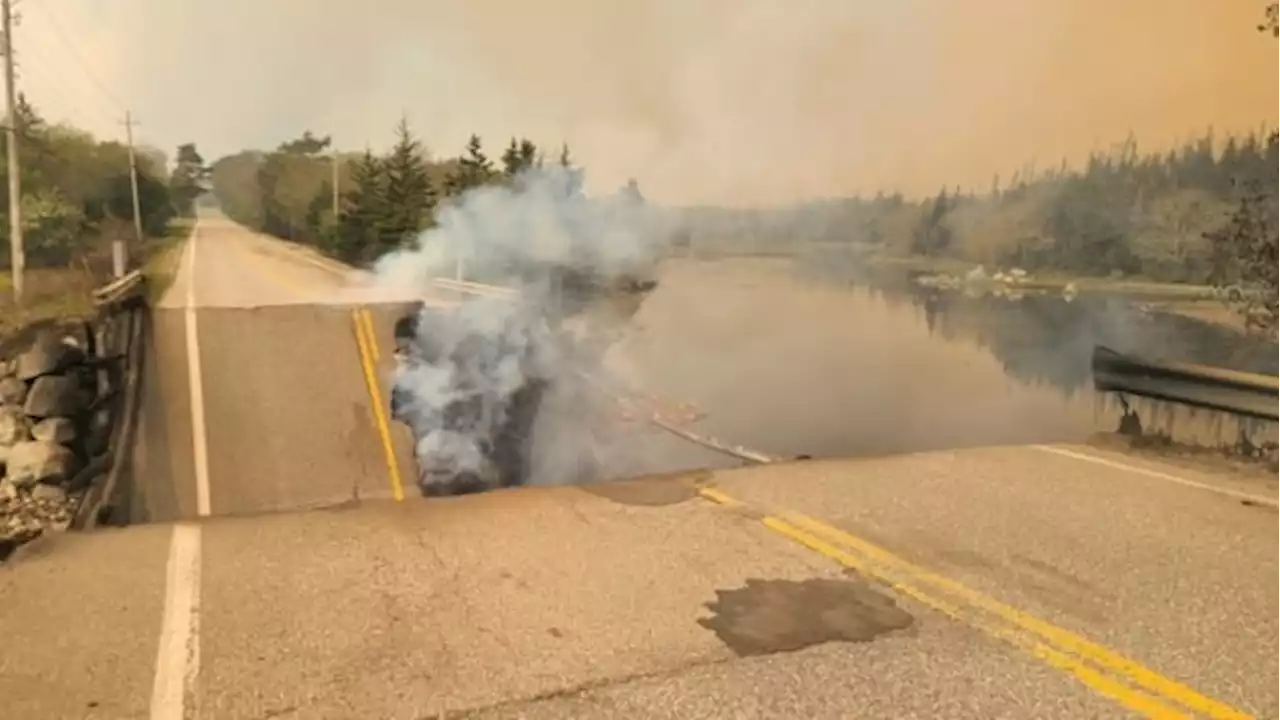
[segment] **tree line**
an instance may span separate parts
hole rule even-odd
[[[933,197],[909,199],[895,193],[825,202],[785,212],[759,214],[749,220],[739,215],[704,210],[701,224],[713,236],[716,224],[741,227],[745,221],[759,241],[792,242],[801,238],[783,228],[800,228],[813,240],[823,242],[857,241],[884,250],[887,254],[945,257],[993,265],[1085,275],[1120,274],[1174,282],[1208,283],[1215,272],[1215,245],[1210,235],[1224,227],[1246,198],[1275,195],[1279,145],[1274,132],[1228,138],[1219,145],[1211,133],[1168,152],[1140,153],[1132,137],[1107,153],[1095,153],[1078,169],[1064,164],[1041,173],[1029,166],[1003,183],[997,176],[986,191],[943,187]]]
[[[335,153],[330,136],[318,136],[309,130],[268,152],[247,150],[215,161],[210,168],[211,188],[225,214],[239,223],[268,234],[309,245],[352,264],[366,264],[400,246],[434,224],[438,209],[472,189],[487,185],[513,182],[526,169],[553,162],[572,169],[573,161],[565,144],[550,161],[532,140],[512,137],[495,162],[487,153],[481,138],[473,134],[458,156],[436,160],[403,119],[396,128],[394,144],[387,152]]]
[[[1043,171],[1029,164],[1005,180],[997,176],[982,190],[946,186],[930,197],[908,198],[898,192],[806,203],[783,209],[671,208],[679,243],[731,252],[792,252],[808,243],[845,244],[884,256],[920,256],[1083,276],[1117,276],[1228,287],[1275,288],[1277,167],[1280,149],[1274,130],[1220,138],[1210,131],[1173,149],[1142,152],[1133,136],[1074,167],[1065,162]],[[473,136],[457,157],[435,160],[402,121],[387,153],[331,153],[331,139],[307,132],[269,152],[247,151],[221,159],[211,166],[212,188],[224,211],[237,222],[272,235],[312,245],[347,262],[366,264],[431,226],[438,208],[475,186],[512,182],[522,169],[546,162],[537,145],[526,139],[511,139],[496,162],[487,156],[480,137]],[[572,165],[566,146],[553,162]],[[335,209],[333,181],[340,189]]]
[[[69,124],[47,122],[26,98],[19,96],[16,108],[20,131],[18,147],[22,181],[21,210],[27,265],[32,268],[105,263],[108,241],[117,238],[134,239],[132,192],[128,146],[117,141],[105,141]],[[137,149],[139,207],[144,232],[150,236],[163,236],[172,217],[190,212],[190,204],[198,193],[202,164],[194,145],[180,147],[177,169],[171,177],[167,172],[167,158],[162,151],[145,147]],[[0,205],[0,268],[9,268],[9,206],[7,202]],[[0,153],[8,153],[7,138],[0,135]],[[0,175],[7,184],[7,167],[0,169]]]

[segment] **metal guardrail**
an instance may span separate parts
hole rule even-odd
[[[140,270],[135,270],[93,291],[93,297],[94,305],[100,309],[110,310],[115,307],[140,298],[143,294],[145,283],[144,276]]]
[[[89,484],[72,518],[71,527],[77,530],[91,530],[103,522],[110,522],[124,488],[123,476],[131,453],[140,410],[141,378],[147,322],[145,277],[138,271],[134,271],[94,291],[93,299],[98,311],[96,352],[100,367],[98,404],[108,409],[111,429],[105,450],[91,458],[81,473]]]
[[[468,294],[500,298],[513,298],[519,295],[519,291],[513,288],[489,285],[467,281],[442,278],[432,279],[432,284],[441,289]]]
[[[1275,376],[1247,373],[1194,364],[1148,360],[1120,353],[1102,346],[1094,346],[1092,368],[1095,388],[1100,391],[1122,393],[1264,420],[1277,421],[1280,402],[1280,380]]]

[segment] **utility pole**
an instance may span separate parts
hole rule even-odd
[[[126,129],[126,134],[132,196],[132,206],[135,235],[139,248],[144,240],[139,194],[136,156],[132,130],[137,123],[132,119],[131,111],[126,111],[123,123]],[[123,239],[116,237],[113,241],[112,249],[113,271],[114,277],[119,278],[125,274],[127,263],[127,253]]]
[[[15,305],[21,306],[23,300],[25,256],[22,232],[20,168],[18,147],[20,134],[14,66],[13,22],[11,0],[0,0],[0,22],[3,34],[7,113],[7,162],[12,288]]]

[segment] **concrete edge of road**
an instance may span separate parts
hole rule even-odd
[[[1099,451],[1088,446],[1072,445],[1041,445],[1025,446],[1040,451],[1074,459],[1078,461],[1134,474],[1155,480],[1213,494],[1240,501],[1243,505],[1280,509],[1280,501],[1277,497],[1243,489],[1244,483],[1236,483],[1239,487],[1193,479],[1177,471],[1184,470],[1176,465],[1153,458],[1130,458],[1123,453]]]

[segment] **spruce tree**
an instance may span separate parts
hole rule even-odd
[[[426,168],[425,152],[420,142],[412,135],[406,120],[402,119],[397,127],[395,144],[383,164],[386,181],[386,207],[381,231],[381,250],[385,252],[394,249],[429,225],[436,202],[436,195]]]
[[[513,137],[502,155],[503,173],[507,178],[512,178],[524,171],[535,166],[538,158],[538,150],[535,144],[526,138],[518,141]]]
[[[388,206],[387,189],[387,177],[382,160],[366,149],[365,154],[351,165],[351,189],[344,194],[344,207],[339,218],[339,237],[336,242],[336,249],[340,257],[349,262],[360,262],[375,259],[381,248],[382,227],[386,220]]]
[[[446,194],[450,196],[462,195],[469,190],[485,184],[494,179],[497,175],[492,163],[483,151],[481,138],[477,134],[472,134],[468,141],[465,154],[459,158],[456,169],[446,178],[445,183]]]
[[[521,165],[520,146],[516,139],[512,137],[507,147],[502,154],[501,159],[504,174],[509,177],[513,177],[518,174],[521,169]]]

